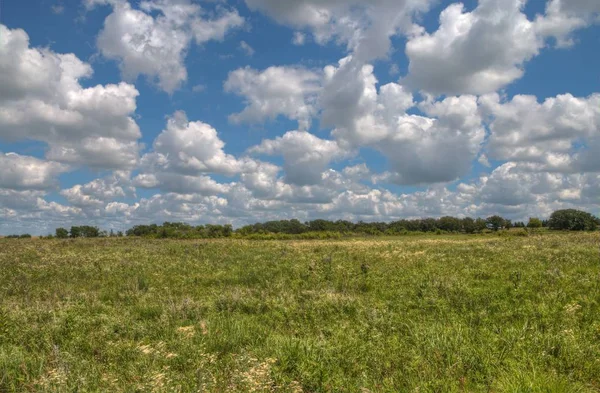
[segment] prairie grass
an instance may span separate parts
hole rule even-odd
[[[217,240],[168,240],[116,239],[76,240],[0,239],[0,392],[457,392],[600,392],[600,265],[597,234],[536,234],[528,236],[431,236],[335,240],[252,241],[235,239]]]

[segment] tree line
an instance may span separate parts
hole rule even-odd
[[[527,223],[520,221],[513,222],[498,215],[494,215],[486,218],[459,218],[448,216],[438,218],[406,219],[389,222],[353,222],[345,220],[332,221],[321,219],[303,222],[296,219],[271,221],[244,226],[234,230],[231,224],[219,225],[211,224],[194,226],[186,223],[176,222],[166,222],[162,224],[137,225],[124,232],[111,230],[106,232],[95,226],[73,226],[69,228],[57,228],[54,233],[46,238],[85,238],[133,236],[155,238],[225,238],[234,236],[241,237],[253,237],[270,234],[293,235],[307,235],[306,238],[310,238],[309,234],[374,235],[398,235],[412,233],[463,233],[470,234],[514,228],[547,228],[551,230],[584,231],[594,231],[600,227],[600,219],[587,212],[573,209],[565,209],[553,212],[549,219],[529,218]],[[8,235],[6,238],[31,238],[31,234]]]
[[[600,225],[600,219],[586,212],[573,209],[555,211],[548,220],[531,217],[527,223],[520,221],[513,222],[498,215],[494,215],[486,218],[459,218],[448,216],[439,218],[405,219],[389,222],[353,222],[345,220],[332,221],[321,219],[303,222],[296,219],[271,221],[244,226],[234,230],[231,225],[217,225],[211,224],[194,226],[186,223],[174,222],[166,222],[162,224],[136,225],[125,232],[103,231],[94,226],[73,226],[69,229],[57,228],[53,237],[64,239],[71,238],[119,237],[178,238],[225,238],[234,236],[239,237],[253,237],[272,234],[291,235],[326,234],[359,235],[399,235],[413,233],[463,233],[470,234],[514,228],[547,228],[552,230],[591,231],[598,229]],[[15,235],[21,237],[27,235]]]

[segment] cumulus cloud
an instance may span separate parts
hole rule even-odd
[[[41,160],[30,156],[24,156],[14,153],[8,153],[4,154],[0,153],[0,188],[19,190],[42,190],[58,187],[57,175],[67,171],[68,166],[54,162]]]
[[[224,86],[226,91],[244,97],[246,107],[239,113],[229,116],[232,121],[238,123],[260,123],[269,119],[273,120],[281,115],[298,121],[300,129],[306,129],[310,127],[312,117],[317,113],[315,105],[317,95],[320,90],[320,75],[307,69],[296,67],[277,67],[273,66],[261,72],[248,67],[235,70],[229,74]]]
[[[53,201],[48,202],[44,199],[45,191],[27,190],[12,190],[0,188],[0,217],[4,218],[0,223],[0,233],[8,234],[21,233],[44,234],[54,231],[54,227],[62,225],[68,225],[80,217],[82,213],[81,209],[71,206],[66,206]]]
[[[131,183],[129,172],[118,171],[104,178],[92,180],[92,181],[82,185],[76,185],[70,188],[62,190],[61,193],[72,205],[80,208],[97,207],[104,206],[105,203],[128,197],[135,197],[135,188]]]
[[[213,173],[228,175],[232,175],[241,171],[245,163],[224,152],[225,143],[220,139],[216,130],[211,126],[200,121],[189,121],[184,111],[178,111],[168,118],[166,129],[155,139],[152,152],[143,156],[142,165],[148,165],[165,171],[186,174]]]
[[[187,51],[192,41],[201,44],[213,40],[223,40],[229,30],[241,27],[245,20],[234,10],[219,9],[216,15],[209,15],[198,5],[188,0],[169,1],[163,0],[142,1],[136,10],[125,0],[113,0],[111,1],[88,1],[89,8],[95,4],[111,4],[113,11],[107,18],[97,40],[98,48],[104,57],[118,61],[123,75],[126,79],[134,80],[140,75],[145,75],[156,82],[162,90],[171,93],[187,80],[187,72],[184,62]]]
[[[434,183],[451,181],[466,173],[478,153],[485,134],[478,108],[476,96],[449,97],[441,101],[422,102],[418,107],[426,116],[406,114],[407,110],[415,106],[412,94],[404,86],[394,83],[385,84],[378,89],[372,66],[358,64],[351,57],[341,60],[339,67],[328,66],[325,70],[326,83],[321,98],[323,109],[322,122],[334,128],[332,134],[342,146],[370,147],[383,153],[389,161],[392,171],[382,179],[402,184]]]
[[[468,194],[471,202],[476,207],[475,211],[480,215],[503,214],[520,219],[530,216],[548,217],[552,211],[563,208],[600,208],[600,199],[593,193],[596,189],[597,174],[564,174],[546,171],[542,168],[523,163],[509,161],[495,169],[490,175],[483,176],[471,185],[460,184],[457,190]]]
[[[212,195],[229,191],[230,185],[219,183],[212,179],[210,175],[232,176],[243,173],[256,171],[260,163],[248,157],[237,158],[224,151],[225,143],[220,139],[216,130],[210,125],[200,121],[189,121],[184,111],[178,111],[168,118],[166,128],[158,135],[153,144],[153,149],[142,157],[140,166],[141,171],[133,180],[136,186],[146,188],[159,188],[170,192],[187,193],[199,193],[205,195]]]
[[[121,168],[132,167],[137,162],[139,147],[137,141],[142,135],[132,116],[136,109],[136,98],[139,94],[135,87],[126,83],[103,85],[85,88],[80,85],[79,80],[92,76],[92,68],[72,54],[58,54],[48,49],[29,48],[29,36],[22,29],[11,30],[0,24],[0,138],[11,141],[28,139],[46,142],[49,147],[47,157],[51,160],[100,168]]]
[[[405,82],[417,88],[436,94],[481,94],[498,90],[524,75],[523,64],[537,54],[543,45],[543,40],[536,32],[535,26],[522,11],[525,0],[481,0],[476,8],[471,12],[465,12],[464,4],[458,3],[450,5],[441,13],[439,29],[431,34],[424,32],[411,38],[406,44],[406,53],[409,59],[409,73]]]
[[[291,131],[273,140],[264,140],[260,145],[253,147],[249,150],[252,153],[271,155],[279,155],[283,156],[285,162],[284,167],[286,174],[286,181],[292,184],[301,185],[306,185],[320,183],[322,179],[322,174],[333,159],[345,157],[347,153],[339,147],[335,141],[323,140],[305,131]]]
[[[251,10],[258,10],[274,18],[277,22],[298,28],[308,28],[312,33],[316,42],[322,44],[334,40],[347,46],[357,57],[367,61],[386,56],[391,48],[390,37],[400,33],[408,34],[413,28],[412,18],[416,14],[427,11],[432,1],[426,0],[375,0],[367,2],[360,0],[337,0],[325,2],[320,0],[245,0]]]
[[[496,91],[508,85],[523,76],[525,63],[537,55],[546,44],[549,37],[554,37],[559,47],[569,46],[573,43],[572,33],[578,29],[599,21],[600,9],[597,0],[549,0],[544,15],[539,15],[533,20],[529,20],[523,11],[527,0],[480,0],[476,8],[470,12],[466,12],[464,4],[458,3],[450,4],[439,16],[440,26],[434,33],[427,33],[424,28],[414,30],[415,34],[409,38],[406,47],[406,53],[409,59],[409,72],[404,82],[414,88],[435,94],[483,94]]]
[[[535,162],[543,164],[546,169],[569,171],[572,166],[570,154],[574,152],[576,144],[585,144],[600,133],[600,94],[593,94],[588,97],[574,97],[571,93],[548,98],[540,104],[535,96],[523,95],[514,96],[511,100],[504,100],[497,94],[488,94],[479,99],[482,113],[490,119],[489,127],[490,133],[487,147],[492,158],[503,160]]]
[[[574,44],[572,33],[578,29],[585,27],[591,24],[600,22],[600,3],[594,0],[551,0],[547,2],[545,14],[536,16],[536,27],[538,32],[544,36],[556,38],[557,47],[567,47]]]

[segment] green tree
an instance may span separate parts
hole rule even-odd
[[[58,228],[55,230],[55,234],[56,238],[64,239],[69,237],[69,232],[67,229],[63,228]]]
[[[457,218],[449,216],[445,216],[440,218],[437,223],[437,227],[442,230],[446,231],[451,232],[459,231],[461,228],[461,220]]]
[[[586,212],[574,209],[567,209],[563,210],[559,210],[552,213],[548,223],[549,228],[555,230],[588,231],[597,229],[598,225],[597,218]]]
[[[536,218],[530,217],[527,226],[529,228],[540,228],[543,226],[542,221],[538,218]]]
[[[470,234],[471,234],[477,231],[475,220],[469,217],[467,217],[461,220],[462,229],[465,233]]]
[[[77,238],[82,236],[82,232],[80,227],[74,226],[72,226],[70,230],[70,237],[73,238]]]
[[[506,225],[506,220],[498,215],[493,215],[495,216],[491,216],[486,219],[486,223],[490,225],[494,231],[497,231],[502,228]]]

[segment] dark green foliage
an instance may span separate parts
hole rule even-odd
[[[167,238],[185,239],[204,238],[222,238],[231,237],[233,233],[233,229],[231,225],[214,225],[208,224],[204,226],[195,226],[185,223],[166,222],[159,226],[155,224],[149,225],[138,225],[126,231],[126,236],[135,236],[166,239]],[[120,231],[119,237],[123,235]]]
[[[496,215],[489,217],[486,219],[486,223],[495,231],[497,231],[505,227],[507,223],[507,221],[503,218],[497,215]]]
[[[589,231],[596,230],[598,226],[598,219],[589,213],[582,211],[573,209],[557,210],[551,216],[548,225],[550,229],[559,230],[584,231]]]
[[[179,239],[204,239],[238,237],[273,239],[299,239],[338,238],[344,236],[392,236],[425,233],[464,233],[469,234],[480,233],[490,228],[496,231],[506,228],[537,228],[549,226],[553,229],[572,230],[595,230],[598,226],[598,219],[588,213],[575,210],[562,210],[554,213],[548,222],[535,218],[530,218],[528,224],[518,221],[514,223],[496,214],[486,219],[460,218],[446,216],[439,218],[405,219],[389,222],[361,222],[355,223],[343,220],[333,221],[321,219],[314,220],[303,223],[296,219],[271,221],[244,226],[234,231],[231,225],[218,225],[210,224],[194,226],[188,223],[176,222],[165,222],[161,225],[137,225],[126,231],[126,235],[162,239],[172,238]],[[123,237],[123,232],[103,231],[93,226],[72,226],[69,232],[63,228],[56,228],[56,238],[70,238]],[[10,237],[18,237],[21,235],[14,235]]]
[[[99,227],[87,226],[72,226],[70,230],[70,237],[73,238],[85,237],[86,238],[94,238],[99,237],[101,233]]]
[[[55,234],[56,238],[63,239],[68,238],[69,236],[69,232],[67,229],[63,228],[58,228],[55,230]]]

